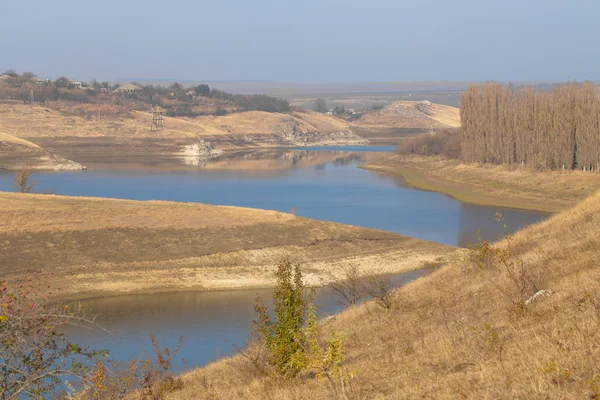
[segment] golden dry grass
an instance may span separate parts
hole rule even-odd
[[[170,162],[181,163],[175,159],[185,155],[185,146],[197,143],[198,139],[209,141],[219,150],[236,150],[248,148],[268,148],[304,144],[304,140],[314,145],[356,143],[363,139],[351,134],[348,123],[340,119],[313,112],[283,114],[254,111],[229,114],[224,116],[203,116],[191,118],[179,118],[163,117],[165,129],[159,132],[150,132],[151,112],[134,111],[119,114],[99,106],[95,108],[89,105],[61,103],[60,108],[12,101],[0,102],[0,132],[8,136],[31,142],[33,146],[41,146],[53,152],[55,158],[61,155],[85,164],[92,163],[99,158],[110,159],[152,158],[161,157],[165,160],[171,156]],[[8,146],[0,147],[0,161],[7,169],[17,169],[22,165],[13,160],[23,157],[23,151],[16,148],[15,142]],[[31,168],[42,169],[50,164],[44,160],[29,156],[27,161]],[[83,107],[87,111],[83,114],[79,111]]]
[[[29,141],[10,135],[0,132],[0,169],[81,169],[81,165],[79,165],[47,151],[40,146]]]
[[[35,104],[24,104],[17,102],[0,103],[0,130],[16,137],[25,138],[53,137],[62,138],[118,137],[127,138],[151,137],[168,138],[195,138],[199,136],[238,135],[256,134],[269,135],[278,134],[282,120],[290,120],[298,125],[299,129],[311,132],[328,132],[348,129],[348,124],[339,119],[312,112],[285,114],[254,111],[230,114],[223,116],[204,116],[192,118],[178,118],[164,117],[165,130],[158,133],[150,131],[151,112],[134,111],[127,115],[115,116],[100,112],[89,118],[82,117],[64,110],[58,110]]]
[[[79,298],[123,293],[265,287],[273,285],[273,272],[281,259],[289,257],[308,266],[307,277],[311,285],[317,285],[342,276],[342,266],[349,261],[358,262],[368,273],[381,274],[410,270],[454,256],[456,248],[379,231],[297,217],[290,214],[253,209],[155,201],[136,201],[7,193],[0,193],[0,252],[2,259],[0,272],[3,278],[17,281],[32,276],[41,283],[50,285],[55,298]]]
[[[551,294],[540,297],[521,309],[515,309],[511,300],[518,291],[504,268],[493,263],[483,269],[475,268],[468,258],[449,264],[431,275],[405,286],[395,293],[392,312],[370,303],[351,308],[324,323],[322,330],[345,332],[346,340],[343,368],[353,376],[346,386],[348,399],[591,399],[600,397],[600,271],[598,267],[600,248],[600,193],[542,223],[527,228],[513,236],[511,260],[520,260],[535,279],[538,288],[550,290]],[[172,394],[171,399],[320,399],[343,398],[332,390],[326,379],[320,380],[307,375],[287,382],[272,374],[263,375],[251,367],[243,357],[237,355],[183,375],[184,389]],[[502,241],[495,247],[506,248],[508,242]]]
[[[398,101],[390,105],[379,111],[366,113],[362,118],[357,121],[353,122],[353,125],[363,128],[388,128],[435,129],[453,127],[460,127],[460,118],[459,109],[451,106],[433,103],[428,103],[409,101]]]
[[[394,155],[360,166],[363,168],[402,176],[410,184],[421,189],[442,192],[462,201],[479,204],[552,212],[567,209],[600,189],[600,174],[578,171],[535,171],[527,167],[513,167],[497,165],[466,164],[440,157],[433,157],[405,155]]]

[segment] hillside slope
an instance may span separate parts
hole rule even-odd
[[[351,132],[348,123],[340,119],[312,112],[282,114],[253,111],[228,114],[223,116],[177,117],[163,117],[165,129],[158,132],[150,132],[152,117],[151,112],[132,111],[125,113],[116,112],[108,105],[100,106],[62,105],[51,108],[36,104],[24,104],[20,102],[0,102],[0,131],[16,137],[32,140],[58,154],[75,155],[76,159],[85,159],[86,153],[129,154],[154,151],[163,154],[179,155],[185,147],[194,144],[200,139],[210,142],[219,150],[244,148],[339,144],[364,144],[368,142]]]
[[[347,399],[402,399],[493,399],[508,398],[531,399],[591,399],[600,397],[600,271],[598,267],[600,252],[600,194],[595,194],[573,208],[515,234],[512,240],[505,240],[460,262],[447,265],[431,275],[406,286],[395,294],[393,311],[387,311],[371,303],[349,309],[330,320],[323,327],[324,331],[342,331],[347,336],[343,367],[353,376],[346,386]],[[339,397],[325,379],[320,380],[306,376],[287,382],[270,373],[263,374],[239,355],[184,375],[184,390],[172,394],[173,399],[217,398],[276,399],[326,399]],[[547,290],[533,297],[539,290]]]
[[[458,108],[440,104],[433,103],[426,101],[399,101],[391,104],[378,111],[367,113],[360,119],[353,124],[359,127],[366,128],[393,128],[416,129],[435,129],[460,126],[460,116]]]
[[[41,147],[29,141],[10,135],[0,132],[0,170],[5,169],[14,170],[18,169],[65,170],[82,170],[82,165],[53,154],[47,151]]]

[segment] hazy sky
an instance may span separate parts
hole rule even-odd
[[[81,80],[131,77],[148,78],[173,78],[185,80],[256,80],[314,82],[408,81],[437,80],[486,80],[519,81],[600,79],[600,49],[599,0],[206,0],[100,0],[0,0],[0,71],[14,67],[19,73],[30,70],[44,76],[67,75]]]

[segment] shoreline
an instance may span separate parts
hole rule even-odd
[[[441,193],[462,202],[489,207],[498,207],[531,211],[552,214],[568,209],[578,202],[600,190],[600,177],[593,173],[577,171],[533,171],[526,168],[509,169],[505,166],[497,165],[479,165],[465,164],[435,156],[402,156],[397,154],[384,159],[359,165],[358,168],[401,178],[416,189]]]
[[[95,294],[89,293],[82,293],[64,296],[59,296],[51,297],[52,302],[60,303],[69,303],[82,302],[90,300],[102,299],[133,296],[143,296],[157,294],[186,293],[236,292],[248,292],[256,290],[266,290],[275,288],[275,282],[269,283],[243,286],[221,287],[210,288],[204,287],[189,287],[158,289],[151,289],[142,291],[128,292],[116,292],[112,293],[108,292]],[[399,276],[417,271],[428,271],[423,277],[427,276],[445,266],[449,261],[442,264],[435,263],[429,263],[397,271],[384,271],[362,275],[359,279],[366,279],[386,277],[394,277]],[[328,287],[330,284],[343,281],[345,279],[342,278],[315,284],[308,283],[304,286],[309,289],[320,289]]]
[[[552,214],[563,210],[552,206],[531,206],[527,204],[516,204],[512,201],[503,200],[492,196],[483,196],[460,191],[459,189],[455,190],[441,187],[429,182],[426,175],[421,173],[417,170],[408,168],[404,169],[367,164],[358,165],[357,168],[387,175],[399,176],[408,184],[418,190],[440,193],[458,201],[474,205],[489,207],[499,207],[508,209],[529,211]]]

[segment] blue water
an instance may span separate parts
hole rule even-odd
[[[248,153],[240,154],[234,170],[216,170],[208,168],[190,168],[173,171],[139,170],[108,170],[109,164],[100,165],[98,169],[80,172],[36,173],[31,178],[37,181],[37,190],[51,189],[62,195],[105,197],[141,200],[157,199],[259,208],[288,212],[292,206],[300,216],[384,230],[451,245],[467,246],[478,241],[478,229],[484,239],[490,240],[544,218],[547,214],[494,207],[484,207],[465,204],[439,193],[416,190],[400,179],[357,168],[358,164],[366,160],[366,151],[392,151],[393,147],[381,146],[376,147],[355,146],[348,148],[308,148],[290,158],[290,149],[274,164],[282,166],[277,170],[242,168],[246,164],[256,166],[256,160],[261,158]],[[99,314],[97,321],[111,332],[73,330],[68,335],[78,343],[98,349],[109,349],[112,357],[121,360],[135,357],[152,355],[148,333],[156,334],[160,345],[174,348],[180,335],[184,336],[184,347],[175,362],[176,368],[199,365],[235,352],[235,346],[243,346],[248,337],[249,322],[253,317],[252,302],[257,293],[268,300],[271,290],[191,293],[175,293],[127,296],[89,300],[83,303],[90,312]],[[340,311],[338,300],[324,289],[320,291],[316,299],[322,315]],[[302,167],[303,163],[322,150],[332,156],[313,166]],[[0,177],[0,190],[11,190],[13,174],[3,173]],[[399,283],[415,279],[425,271],[399,275]],[[496,211],[503,214],[507,228],[503,229],[495,219]],[[249,158],[253,163],[243,164]]]
[[[253,307],[256,297],[260,296],[267,308],[272,311],[272,289],[261,290],[246,290],[207,292],[185,292],[150,294],[120,296],[87,300],[80,302],[87,312],[98,315],[96,322],[108,331],[97,329],[90,330],[74,328],[67,331],[69,339],[81,345],[96,349],[104,349],[109,350],[111,358],[123,361],[136,357],[150,358],[154,356],[148,334],[153,333],[161,347],[168,346],[171,350],[177,347],[179,337],[184,335],[184,346],[173,364],[176,370],[188,367],[203,365],[218,358],[234,354],[237,348],[243,348],[249,338],[251,322],[256,316]],[[329,288],[322,288],[317,291],[314,301],[320,318],[339,312],[344,308],[339,299]],[[419,270],[387,277],[391,287],[397,287],[427,274],[431,270]]]
[[[166,200],[259,208],[287,212],[294,206],[299,216],[383,230],[450,245],[467,246],[478,241],[478,229],[484,239],[493,240],[504,234],[544,218],[548,214],[495,207],[485,207],[466,204],[439,193],[415,190],[400,179],[357,168],[360,161],[359,153],[352,151],[329,162],[310,167],[272,171],[239,169],[233,170],[191,169],[175,171],[91,171],[48,173],[36,173],[31,177],[38,182],[38,190],[49,188],[62,195],[121,198],[139,200]],[[0,174],[0,190],[11,190],[12,174]],[[495,219],[496,211],[503,214],[508,229],[503,229]]]

